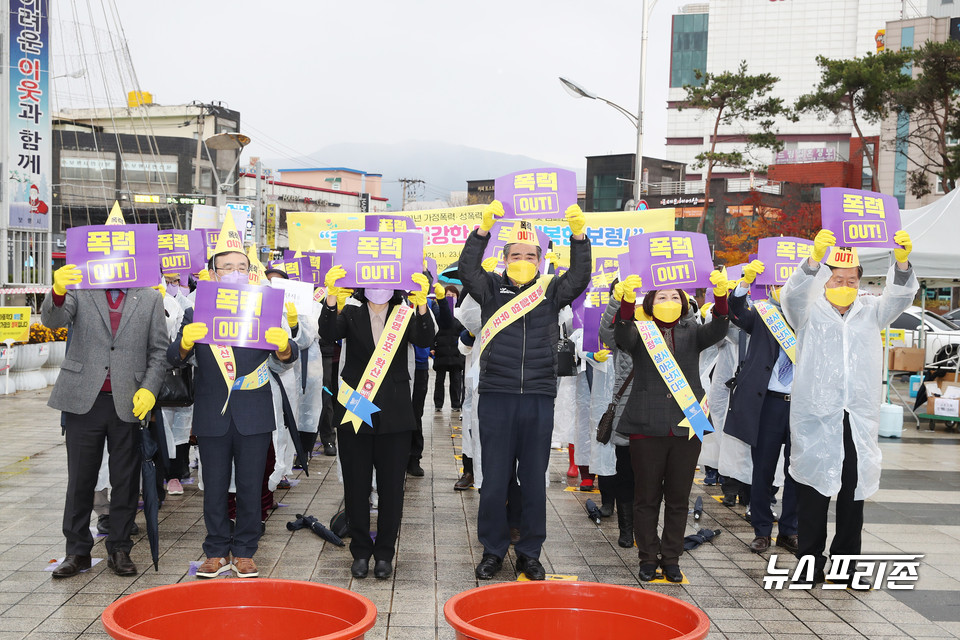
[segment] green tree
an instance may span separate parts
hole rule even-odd
[[[838,121],[844,116],[849,117],[858,137],[863,141],[862,123],[876,124],[888,115],[891,92],[903,89],[910,81],[909,77],[903,74],[903,68],[910,58],[910,53],[903,51],[884,51],[878,54],[868,54],[862,58],[839,60],[816,56],[821,73],[821,81],[813,92],[800,97],[795,104],[796,111],[813,113],[821,117],[832,114]],[[863,149],[875,180],[877,176],[876,149],[864,144]]]
[[[910,130],[904,141],[917,152],[907,156],[916,168],[909,173],[910,192],[919,197],[932,191],[929,176],[937,176],[942,182],[944,193],[953,190],[960,175],[960,153],[956,136],[960,131],[960,96],[957,91],[960,86],[960,41],[949,40],[945,42],[928,42],[913,52],[911,57],[916,75],[901,88],[892,92],[891,106],[910,114]]]
[[[746,62],[742,60],[737,71],[714,74],[695,71],[698,85],[685,85],[686,98],[679,109],[695,109],[715,114],[709,149],[697,155],[693,168],[706,168],[704,209],[696,229],[702,233],[710,200],[711,181],[714,167],[726,167],[743,171],[754,169],[765,169],[767,162],[757,162],[750,153],[755,149],[781,150],[784,144],[777,139],[777,132],[774,128],[776,118],[784,116],[796,120],[780,98],[769,95],[780,78],[769,74],[748,75]],[[717,144],[731,138],[736,139],[746,139],[742,150],[717,151]],[[720,126],[745,125],[752,124],[748,133],[745,127],[742,133],[734,135],[719,135]],[[715,231],[714,240],[719,243],[723,224],[723,213],[718,208],[714,220]]]

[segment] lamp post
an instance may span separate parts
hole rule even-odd
[[[624,115],[636,129],[636,156],[634,178],[634,196],[637,201],[641,200],[642,190],[642,154],[644,99],[646,72],[646,53],[649,17],[658,0],[643,0],[642,7],[642,13],[643,19],[641,35],[640,66],[638,108],[636,115],[623,107],[588,90],[568,79],[561,77],[559,78],[565,90],[572,96],[576,98],[587,98],[602,101],[615,109]]]

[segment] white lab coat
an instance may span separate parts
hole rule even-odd
[[[826,497],[840,492],[843,455],[843,415],[848,412],[858,463],[858,479],[854,500],[865,500],[878,490],[881,467],[881,453],[877,444],[882,388],[882,345],[879,332],[911,305],[919,286],[914,271],[900,272],[906,279],[903,285],[895,284],[896,265],[890,267],[882,296],[860,296],[842,317],[825,298],[824,286],[831,273],[828,266],[810,270],[805,260],[789,278],[780,295],[786,319],[796,332],[798,341],[796,371],[792,389],[790,474],[797,482],[810,486]]]

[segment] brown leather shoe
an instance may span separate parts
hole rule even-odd
[[[65,557],[63,561],[52,573],[54,578],[60,578],[71,577],[91,567],[91,555],[80,555],[70,554]]]
[[[455,490],[460,491],[466,490],[473,486],[474,481],[474,477],[472,473],[464,473],[458,480],[455,484],[454,487]]]
[[[759,554],[768,551],[771,545],[771,536],[758,536],[750,543],[749,547],[752,552]]]
[[[233,563],[234,569],[238,578],[253,578],[258,577],[258,569],[252,558],[234,558]]]
[[[792,554],[796,554],[798,550],[798,535],[794,534],[795,535],[778,535],[776,541],[776,546],[783,548]]]
[[[132,576],[138,573],[136,566],[131,559],[127,551],[119,550],[109,555],[107,562],[108,567],[112,570],[119,576]]]
[[[223,573],[229,572],[233,570],[233,566],[230,562],[228,558],[222,557],[212,557],[206,559],[198,568],[196,574],[197,578],[214,578]]]

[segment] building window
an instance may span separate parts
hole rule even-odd
[[[802,185],[800,191],[800,198],[801,202],[806,203],[820,202],[821,198],[821,189],[826,185],[822,184],[813,184],[811,185]]]
[[[862,152],[861,190],[873,191],[873,175],[870,164],[868,153],[875,156],[875,145],[872,143],[867,143]]]
[[[695,75],[696,70],[706,71],[707,57],[708,23],[708,13],[696,14],[674,15],[673,22],[670,80],[670,87],[682,87],[686,85],[700,85]]]
[[[632,182],[627,182],[623,180],[619,180],[617,174],[600,174],[594,175],[593,204],[593,211],[622,211],[625,201],[625,188],[632,189]]]

